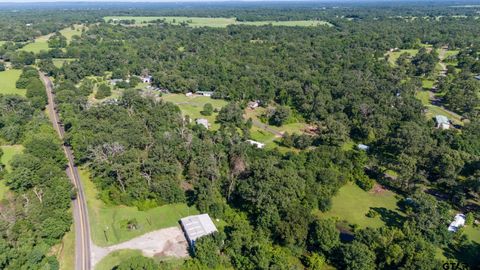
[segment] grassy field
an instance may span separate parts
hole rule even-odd
[[[428,109],[426,115],[427,118],[432,118],[436,116],[437,115],[443,115],[445,116],[455,124],[462,125],[463,125],[463,123],[458,115],[455,115],[444,109],[438,106],[432,105],[428,104],[430,105],[426,105],[427,109]]]
[[[396,65],[396,62],[400,55],[404,53],[408,53],[409,55],[413,57],[414,56],[418,53],[418,50],[416,49],[409,49],[407,50],[401,50],[393,52],[388,52],[387,55],[389,55],[388,61],[393,65]]]
[[[415,95],[417,99],[419,99],[424,106],[426,106],[430,104],[429,92],[427,91],[417,91]]]
[[[169,94],[161,96],[163,100],[176,104],[181,110],[184,115],[189,115],[192,121],[198,118],[203,118],[207,119],[213,131],[219,128],[219,124],[215,123],[217,113],[214,112],[211,116],[205,116],[200,113],[203,109],[203,106],[208,103],[211,103],[214,109],[220,110],[224,106],[228,104],[228,102],[224,100],[218,99],[213,99],[209,97],[201,96],[194,96],[188,97],[183,94]]]
[[[167,227],[178,226],[178,220],[183,217],[193,214],[198,214],[197,210],[184,204],[176,204],[166,205],[150,209],[146,211],[139,211],[136,207],[118,206],[113,206],[107,205],[98,198],[98,192],[90,178],[89,172],[85,169],[80,169],[80,175],[85,190],[91,227],[91,233],[93,242],[100,246],[106,246],[123,242],[151,231]],[[139,225],[138,229],[133,231],[126,229],[122,224],[131,219],[136,219]]]
[[[351,224],[357,224],[360,228],[370,227],[375,228],[380,227],[386,223],[394,223],[401,214],[398,209],[397,204],[399,199],[397,195],[391,191],[385,190],[378,192],[371,191],[367,192],[363,190],[353,183],[348,183],[341,188],[336,196],[332,200],[332,209],[328,212],[318,214],[324,217],[337,219],[340,221],[345,221]],[[370,209],[374,209],[381,214],[378,217],[370,218],[365,215]]]
[[[0,162],[5,165],[5,168],[8,172],[10,169],[10,164],[9,164],[14,155],[21,153],[23,150],[23,146],[21,145],[5,145],[1,146],[1,148],[3,150],[3,154],[1,158]],[[8,191],[8,187],[6,185],[4,180],[0,178],[0,201],[3,200],[3,199]]]
[[[80,25],[76,24],[78,25],[73,25],[74,30],[70,27],[65,28],[59,31],[67,39],[67,43],[70,43],[72,39],[73,36],[76,35],[80,36],[82,34],[82,30],[84,27],[86,31],[87,29],[87,27],[83,25]]]
[[[1,46],[7,42],[5,41],[0,41],[0,46]]]
[[[137,250],[118,250],[120,251],[115,251],[111,253],[96,264],[95,269],[96,270],[109,270],[113,269],[117,266],[123,261],[125,261],[133,257],[140,256],[142,255],[141,251]]]
[[[140,26],[145,25],[152,21],[159,19],[165,20],[167,22],[173,24],[179,24],[184,22],[193,27],[224,27],[235,24],[238,25],[254,25],[258,26],[270,24],[274,26],[299,26],[306,27],[310,26],[327,25],[332,25],[324,21],[310,20],[288,21],[263,21],[241,22],[237,21],[236,18],[215,18],[193,17],[169,16],[157,16],[153,17],[145,16],[109,16],[103,18],[107,22],[110,20],[135,20],[135,25]]]
[[[467,235],[470,240],[475,242],[479,244],[480,244],[480,227],[466,226],[464,229],[465,234]]]
[[[56,59],[52,59],[53,64],[58,68],[61,68],[65,62],[71,62],[77,59],[71,58],[58,58]]]
[[[426,90],[431,90],[435,83],[435,81],[431,79],[428,79],[424,78],[423,80],[422,78],[422,88]]]
[[[43,50],[43,51],[47,51],[49,50],[48,43],[48,39],[50,38],[51,34],[47,35],[45,35],[43,36],[37,37],[33,43],[30,43],[25,46],[22,48],[20,49],[22,50],[35,53],[38,53]]]
[[[55,251],[57,259],[60,265],[60,269],[65,270],[73,270],[75,267],[75,234],[74,225],[72,225],[69,232],[66,233],[63,238],[61,243],[57,246]]]
[[[21,70],[10,69],[5,71],[0,72],[0,94],[18,94],[24,96],[26,92],[25,89],[17,89],[15,85],[22,72]]]

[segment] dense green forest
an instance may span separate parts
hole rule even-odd
[[[480,97],[480,82],[473,77],[480,72],[480,24],[475,9],[407,5],[374,7],[368,4],[339,8],[326,5],[324,9],[299,6],[271,8],[232,7],[196,9],[65,11],[37,11],[39,16],[31,17],[32,10],[0,18],[0,47],[0,58],[12,68],[24,68],[16,87],[26,89],[26,98],[0,95],[0,135],[6,142],[24,144],[24,153],[15,157],[5,177],[8,186],[15,194],[2,208],[0,248],[0,269],[56,269],[58,262],[47,252],[70,228],[69,202],[74,193],[63,171],[65,163],[60,146],[42,111],[47,101],[40,81],[33,65],[54,78],[56,99],[66,134],[65,144],[72,146],[77,164],[89,168],[102,200],[108,204],[152,207],[172,203],[187,203],[226,223],[217,234],[199,239],[192,257],[177,269],[325,269],[326,265],[340,269],[440,269],[445,261],[467,263],[472,269],[479,265],[480,246],[462,233],[453,234],[446,230],[454,211],[469,211],[469,219],[480,218]],[[379,228],[340,228],[335,220],[324,218],[340,188],[351,182],[368,191],[378,183],[399,194],[402,214],[386,213],[389,223]],[[223,28],[177,26],[160,21],[141,27],[128,27],[104,22],[102,17],[112,15],[234,17],[241,21],[322,19],[333,26],[295,27],[233,25]],[[152,75],[152,85],[173,93],[213,91],[213,98],[229,101],[216,115],[219,130],[207,130],[184,117],[179,107],[138,89],[136,76]],[[269,117],[270,124],[281,126],[291,114],[315,127],[312,133],[284,134],[281,145],[289,151],[257,149],[245,141],[251,138],[252,120],[243,117],[248,101],[258,100],[261,106],[277,108]],[[439,50],[446,47],[459,52],[448,63],[446,74],[438,79],[438,91],[442,93],[442,106],[466,119],[461,126],[446,130],[436,129],[434,119],[425,116],[425,107],[415,94],[422,91],[422,81],[435,76],[440,62]],[[57,32],[49,41],[51,50],[33,54],[21,50],[25,42],[41,35]],[[117,269],[165,269],[173,266],[141,257],[121,263]],[[77,23],[87,24],[89,29],[68,43],[58,30]],[[109,102],[92,103],[91,96],[101,99],[113,95],[105,79],[130,80],[117,88],[122,94]],[[403,53],[392,66],[385,53],[394,48],[419,50],[413,57]],[[56,57],[72,59],[59,67],[53,64]],[[368,144],[368,152],[344,145]],[[440,249],[449,254],[443,260],[437,256]]]

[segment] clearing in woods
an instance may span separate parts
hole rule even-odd
[[[139,26],[147,25],[151,22],[157,20],[164,20],[169,23],[178,25],[185,22],[188,26],[195,27],[226,27],[229,25],[252,25],[259,26],[263,25],[284,26],[297,26],[306,27],[324,25],[331,26],[331,24],[325,21],[313,20],[282,21],[256,21],[246,22],[237,21],[236,18],[217,18],[195,17],[169,16],[109,16],[104,18],[105,22],[124,20],[136,20],[134,25]]]
[[[23,96],[25,96],[26,90],[24,89],[20,89],[16,88],[16,82],[19,78],[22,72],[21,70],[11,69],[8,70],[0,72],[0,94],[17,94]]]
[[[5,145],[1,146],[3,153],[3,154],[0,161],[4,165],[7,172],[10,171],[10,162],[12,159],[14,155],[19,154],[23,151],[23,146],[21,145]],[[4,179],[0,179],[0,201],[3,200],[9,189],[7,187]]]
[[[152,231],[169,227],[178,226],[178,222],[180,218],[191,215],[198,214],[198,210],[193,207],[189,207],[185,204],[169,204],[141,211],[137,207],[118,205],[108,205],[99,198],[100,195],[91,179],[90,174],[86,168],[79,168],[80,177],[83,184],[86,197],[91,227],[91,234],[93,243],[101,247],[108,246],[126,241]],[[134,229],[128,228],[130,224],[136,224]]]

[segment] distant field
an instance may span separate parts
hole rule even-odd
[[[65,62],[71,62],[77,60],[73,58],[55,58],[57,59],[52,59],[53,64],[58,68],[61,68]]]
[[[135,25],[139,26],[148,24],[150,22],[158,19],[162,19],[169,23],[175,24],[179,24],[184,22],[193,27],[224,27],[235,24],[240,25],[256,25],[258,26],[271,24],[274,26],[301,26],[306,27],[310,26],[327,25],[332,25],[329,23],[324,21],[312,20],[284,21],[264,21],[242,22],[237,21],[236,18],[212,18],[192,17],[170,16],[162,16],[154,17],[144,16],[146,17],[138,16],[108,16],[103,19],[107,22],[110,20],[135,20]]]
[[[8,172],[10,169],[10,164],[9,164],[12,159],[14,155],[19,154],[21,153],[23,149],[23,145],[4,145],[0,147],[3,151],[3,155],[0,161],[4,166],[5,164],[5,168]],[[6,196],[4,195],[8,192],[8,188],[6,185],[4,180],[0,178],[0,200],[1,200]]]
[[[219,110],[223,107],[229,103],[225,100],[217,99],[213,99],[209,97],[201,96],[196,96],[188,97],[183,94],[169,94],[161,96],[163,100],[176,104],[181,110],[183,115],[189,115],[193,122],[196,118],[203,118],[207,119],[213,130],[218,129],[220,124],[215,123],[216,115],[219,114],[214,112],[211,116],[205,116],[200,113],[203,109],[203,106],[208,103],[211,103],[214,108],[215,109]]]
[[[135,207],[131,207],[115,205],[116,206],[107,205],[98,198],[98,192],[90,178],[89,172],[85,169],[80,169],[80,176],[85,190],[91,227],[91,233],[93,242],[100,246],[107,246],[129,240],[133,238],[158,229],[177,226],[180,218],[194,214],[199,214],[195,208],[189,207],[185,204],[172,204],[154,208],[144,211],[140,211]],[[122,224],[134,218],[138,222],[139,228],[132,231],[125,228]]]
[[[407,50],[401,50],[393,52],[388,52],[387,55],[389,55],[389,59],[388,60],[392,65],[396,65],[396,62],[399,57],[404,53],[408,53],[409,55],[413,57],[414,56],[418,53],[418,50],[416,49],[411,49]]]
[[[59,31],[65,37],[66,37],[68,43],[70,43],[72,39],[73,36],[76,35],[80,36],[82,34],[82,30],[84,27],[87,31],[88,28],[86,26],[77,24],[77,25],[72,26],[75,28],[73,29],[70,27],[65,28]]]
[[[15,85],[17,80],[18,80],[22,72],[21,70],[10,69],[2,72],[0,72],[0,94],[17,94],[23,96],[25,96],[26,90],[24,89],[17,89]]]
[[[376,193],[372,191],[366,192],[353,183],[348,183],[341,188],[336,196],[332,200],[332,209],[325,213],[321,213],[318,215],[329,218],[335,218],[341,221],[345,221],[351,224],[357,224],[360,228],[370,227],[375,228],[380,227],[385,224],[389,217],[400,215],[397,205],[398,199],[396,194],[388,190],[383,190],[380,192]],[[378,217],[372,218],[366,217],[367,212],[373,208],[378,209],[378,212],[384,212]],[[384,220],[381,219],[382,215]]]
[[[20,50],[28,51],[29,52],[38,53],[43,50],[43,51],[47,51],[49,50],[48,43],[48,39],[50,38],[51,34],[43,36],[41,36],[35,39],[35,41],[26,45],[22,48]]]

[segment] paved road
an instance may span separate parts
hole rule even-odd
[[[68,161],[68,165],[66,172],[72,183],[75,187],[77,191],[77,197],[73,202],[73,210],[75,230],[75,270],[90,270],[91,268],[90,243],[91,245],[90,230],[86,202],[81,181],[77,169],[74,165],[74,159],[70,147],[64,145],[63,150]],[[46,88],[48,99],[47,109],[54,128],[62,141],[64,138],[64,130],[59,117],[56,107],[53,90],[53,84],[49,78],[40,72],[40,76]]]

